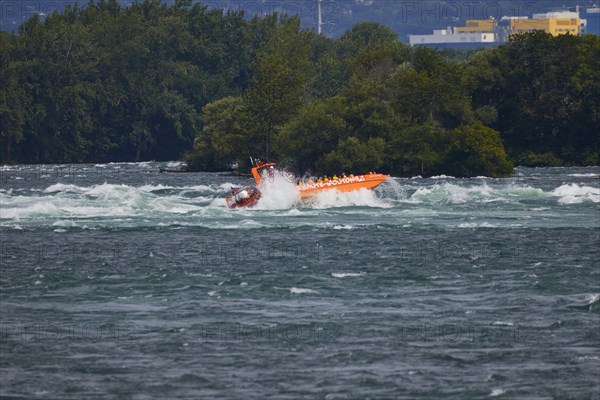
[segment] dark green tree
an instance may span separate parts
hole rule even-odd
[[[444,170],[457,177],[466,177],[478,175],[483,175],[493,177],[503,177],[511,174],[514,167],[511,162],[507,160],[501,140],[498,132],[485,126],[479,122],[467,125],[462,125],[450,132],[451,143],[447,154],[444,161]]]
[[[258,53],[254,63],[255,76],[253,84],[247,93],[245,99],[247,108],[252,118],[251,124],[247,127],[250,135],[254,137],[260,137],[259,143],[263,149],[257,156],[267,161],[272,156],[282,156],[278,148],[272,145],[278,142],[278,137],[282,128],[299,110],[308,100],[309,78],[311,74],[312,66],[309,59],[310,53],[308,33],[300,30],[300,23],[298,19],[283,20],[282,25],[277,28],[262,50]]]

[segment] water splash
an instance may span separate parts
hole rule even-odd
[[[292,208],[300,202],[300,194],[292,176],[284,172],[276,171],[277,172],[262,181],[259,190],[263,193],[255,208],[261,210],[284,210]]]
[[[407,198],[406,190],[403,187],[397,180],[396,178],[391,177],[385,181],[380,187],[383,192],[387,197],[391,197],[391,199],[398,200],[402,200]]]

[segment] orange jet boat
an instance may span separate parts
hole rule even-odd
[[[302,200],[303,199],[309,198],[328,190],[336,190],[340,192],[349,192],[364,189],[374,189],[390,177],[387,175],[379,174],[371,172],[369,174],[353,176],[353,175],[321,182],[315,182],[311,181],[307,182],[300,182],[298,186]]]
[[[363,175],[351,175],[340,178],[321,181],[298,182],[297,186],[302,199],[307,199],[329,190],[336,190],[340,192],[350,192],[362,189],[374,189],[390,177],[388,175],[380,174],[371,172]],[[261,198],[261,192],[256,188],[251,188],[247,187],[236,191],[234,189],[231,194],[226,197],[227,203],[230,208],[251,207]],[[275,167],[275,163],[257,161],[251,169],[257,188],[263,180],[274,176],[276,172]]]

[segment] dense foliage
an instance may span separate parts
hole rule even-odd
[[[520,164],[531,165],[552,165],[569,164],[598,165],[600,161],[600,38],[595,35],[578,36],[564,35],[554,37],[539,31],[524,35],[517,35],[507,44],[496,49],[485,50],[475,55],[469,62],[470,74],[473,80],[473,104],[488,105],[495,109],[499,117],[491,126],[501,132],[511,158]]]
[[[249,87],[251,76],[251,63],[258,49],[278,23],[276,16],[246,21],[241,14],[222,12],[182,1],[170,7],[155,1],[148,1],[121,8],[114,0],[102,1],[84,8],[67,8],[66,12],[52,14],[42,23],[37,16],[27,21],[15,36],[0,33],[0,119],[3,162],[61,162],[177,159],[190,148],[201,127],[199,112],[203,106],[228,94],[241,93]]]
[[[181,0],[170,6],[151,0],[121,8],[114,0],[102,0],[83,9],[73,8],[48,16],[44,22],[33,16],[13,36],[0,32],[0,162],[69,162],[179,159],[185,151],[189,165],[194,169],[217,170],[237,162],[244,169],[250,156],[285,161],[299,172],[331,173],[379,170],[401,175],[434,174],[505,176],[513,171],[504,147],[513,161],[532,165],[595,164],[599,163],[600,141],[598,130],[600,39],[596,36],[551,36],[540,32],[515,36],[507,45],[462,55],[403,45],[392,30],[376,23],[358,23],[336,40],[300,28],[299,20],[275,15],[246,19],[242,13],[222,12]]]

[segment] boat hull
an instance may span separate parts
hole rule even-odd
[[[378,174],[368,174],[351,177],[342,178],[335,180],[331,180],[327,182],[300,183],[299,188],[300,194],[302,199],[310,198],[329,190],[336,190],[340,192],[350,192],[362,189],[374,189],[390,177],[388,175]]]
[[[230,195],[226,197],[227,204],[229,208],[237,208],[252,207],[257,203],[261,196],[261,192],[257,189],[253,189],[249,197],[248,198],[236,200],[234,195]]]

